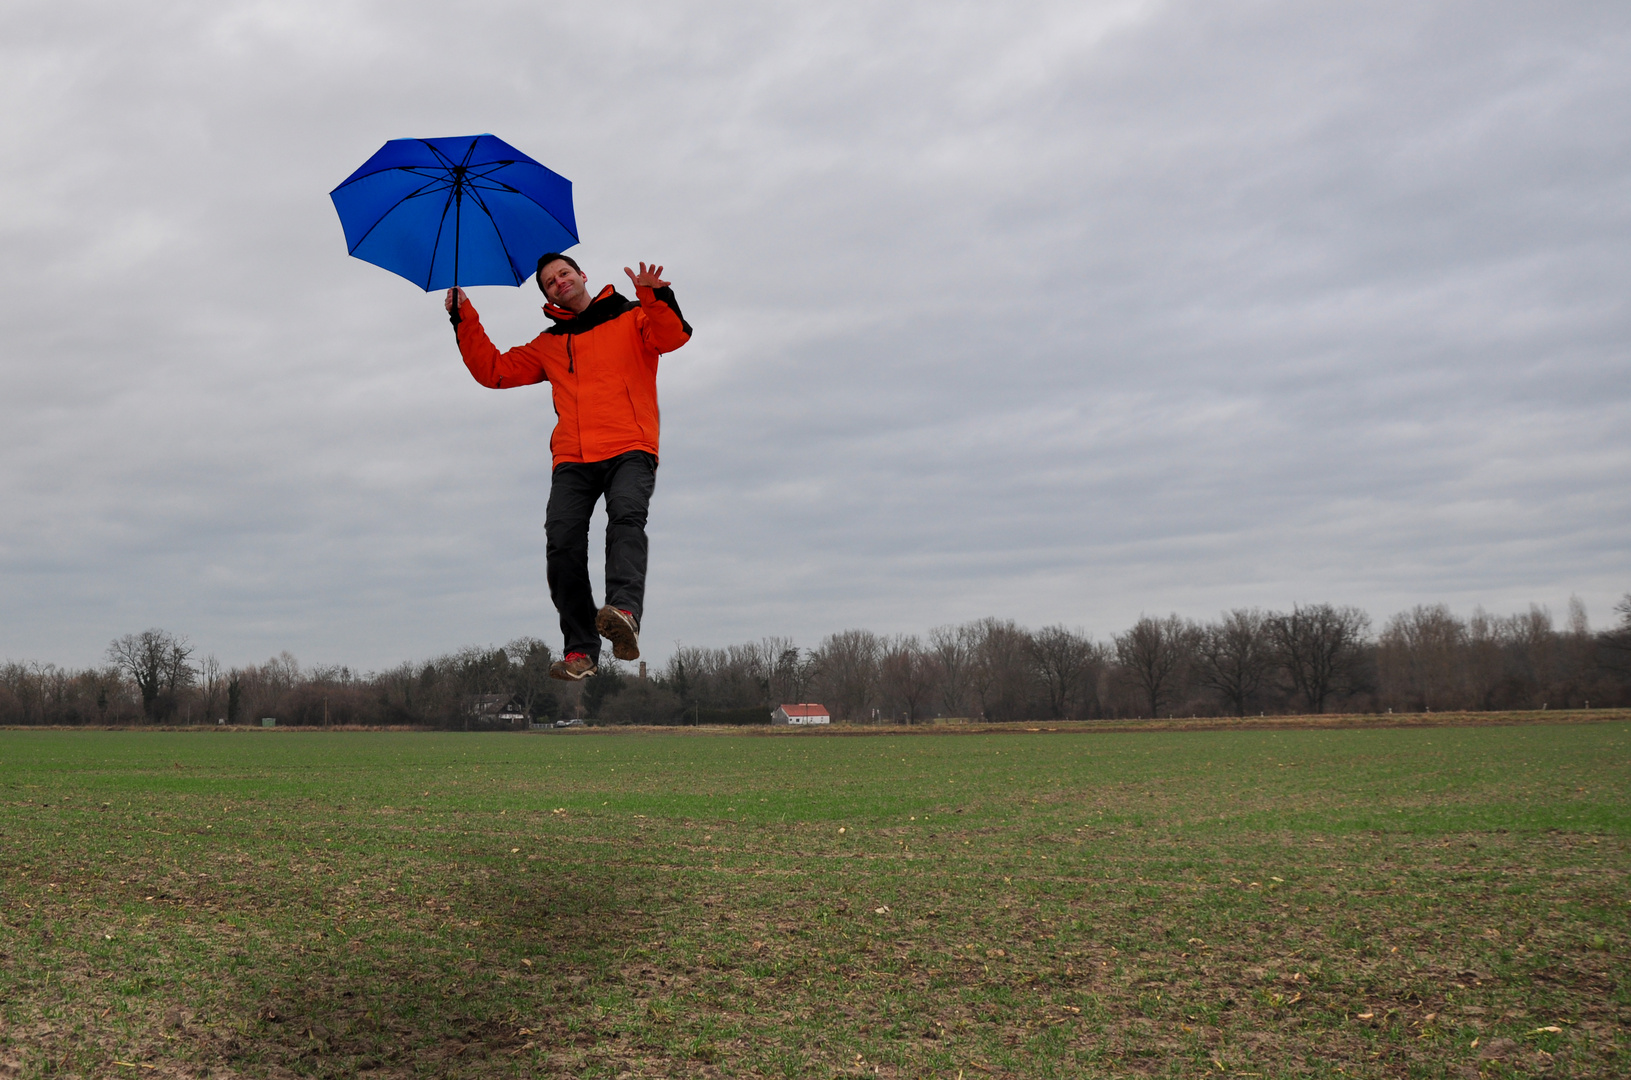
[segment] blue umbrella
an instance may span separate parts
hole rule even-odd
[[[428,292],[452,286],[495,284],[518,285],[532,275],[539,255],[565,250],[578,242],[569,181],[489,133],[468,137],[390,140],[330,194],[343,225],[350,254],[405,277]]]

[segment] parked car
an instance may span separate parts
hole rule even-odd
[[[578,726],[583,726],[585,722],[581,719],[572,718],[570,719],[560,719],[555,722],[556,728],[562,728]]]

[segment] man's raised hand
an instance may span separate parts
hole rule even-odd
[[[458,288],[450,288],[447,292],[444,303],[444,307],[447,312],[451,314],[454,309],[455,295],[461,305],[466,299],[463,290]]]
[[[671,283],[661,278],[663,267],[653,263],[649,268],[645,262],[639,262],[640,269],[638,274],[628,267],[624,268],[626,273],[637,288],[642,287],[658,288],[667,286]]]

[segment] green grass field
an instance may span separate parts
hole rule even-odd
[[[1399,729],[912,735],[669,733],[494,734],[0,731],[0,1076],[599,1076],[944,1077],[1251,1076],[1422,1077],[1630,1075],[1631,722]]]

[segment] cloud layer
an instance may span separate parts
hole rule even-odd
[[[0,120],[10,151],[0,163],[0,655],[90,663],[115,634],[162,624],[236,664],[278,651],[365,667],[522,634],[557,637],[543,577],[541,524],[553,417],[544,388],[494,394],[463,372],[437,299],[347,256],[326,192],[389,137],[495,132],[574,180],[585,268],[601,283],[642,257],[666,264],[697,338],[663,362],[664,452],[653,516],[647,651],[788,633],[807,644],[848,625],[902,632],[989,614],[1113,633],[1145,610],[1208,617],[1227,606],[1329,600],[1386,614],[1424,600],[1505,611],[1580,594],[1600,622],[1631,583],[1625,540],[1630,523],[1631,15],[1622,5],[1376,4],[1339,10],[1288,3],[728,4],[482,5],[479,12],[418,3],[169,3],[14,3],[0,17]],[[534,290],[473,290],[494,339],[517,344],[541,328]]]

